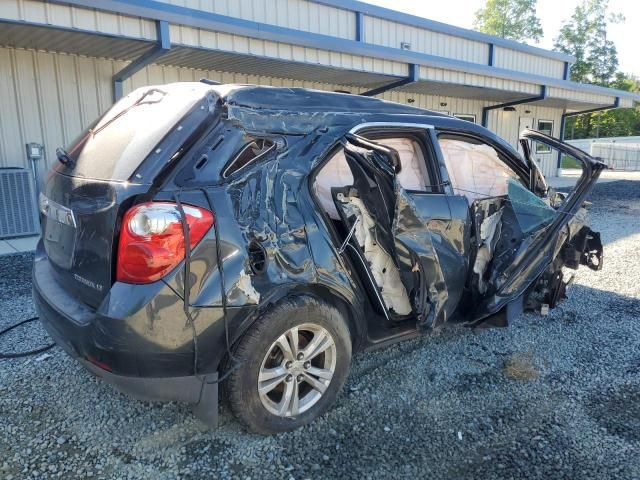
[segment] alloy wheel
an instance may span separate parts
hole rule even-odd
[[[272,344],[264,358],[258,376],[258,391],[262,404],[271,413],[280,417],[294,417],[306,411],[318,402],[329,386],[334,375],[336,366],[336,345],[330,333],[323,327],[313,324],[303,324],[290,329],[283,334]]]

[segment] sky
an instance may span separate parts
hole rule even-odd
[[[369,3],[457,26],[472,29],[473,25],[474,13],[484,6],[486,0],[362,0]],[[638,51],[638,40],[640,36],[640,0],[610,0],[610,12],[621,13],[626,17],[625,23],[610,25],[608,31],[609,38],[615,42],[618,52],[620,70],[640,77],[640,55]],[[544,38],[537,46],[549,49],[553,48],[553,40],[557,35],[564,20],[569,19],[580,0],[537,0],[537,13],[540,19],[544,32]]]

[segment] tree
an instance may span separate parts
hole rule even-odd
[[[576,60],[571,69],[571,80],[584,83],[590,83],[627,91],[640,91],[640,80],[633,76],[629,76],[617,71],[618,65],[617,49],[614,43],[606,37],[608,25],[624,21],[622,14],[611,14],[608,10],[610,0],[582,0],[569,20],[564,22],[559,34],[554,41],[554,49],[574,56]],[[567,138],[589,138],[619,136],[640,135],[640,107],[625,109],[614,109],[567,118],[566,130]]]
[[[570,20],[564,22],[559,34],[554,41],[555,50],[575,56],[576,60],[571,69],[571,80],[579,82],[609,86],[613,79],[618,67],[617,50],[614,43],[607,38],[607,28],[610,23],[618,23],[624,20],[624,16],[608,13],[609,0],[584,0],[577,7]]]
[[[523,42],[527,40],[532,40],[538,43],[543,36],[543,32],[540,21],[536,14],[536,4],[537,0],[487,0],[485,7],[475,12],[474,27],[479,31],[504,38]]]
[[[615,109],[567,118],[566,133],[566,137],[570,139],[575,138],[588,138],[630,136],[640,135],[640,105],[635,108]],[[640,80],[638,77],[626,75],[618,71],[609,86],[613,88],[634,92],[640,92]]]

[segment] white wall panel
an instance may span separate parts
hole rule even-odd
[[[496,46],[494,49],[494,66],[501,68],[559,79],[563,79],[564,67],[564,62],[548,58]]]
[[[0,0],[0,18],[16,21],[22,21],[50,25],[63,28],[72,28],[99,32],[114,35],[118,35],[135,38],[152,40],[156,39],[155,22],[150,20],[110,13],[58,4],[49,3],[37,0]]]
[[[305,31],[349,39],[355,39],[355,13],[350,11],[303,0],[159,0],[163,2],[233,17]]]
[[[480,123],[481,117],[482,107],[488,103],[480,100],[474,100],[435,95],[428,95],[395,91],[389,91],[377,96],[386,100],[431,110],[446,112],[452,115],[459,114],[476,115],[476,123]]]
[[[488,59],[488,44],[444,34],[375,17],[364,16],[364,42],[395,48],[400,48],[402,42],[409,42],[413,51],[482,64],[486,64]]]

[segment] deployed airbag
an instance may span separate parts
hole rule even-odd
[[[516,173],[505,164],[499,157],[495,149],[485,144],[476,144],[464,141],[445,138],[440,138],[439,143],[445,162],[446,167],[455,192],[468,198],[469,204],[479,199],[503,196],[507,194],[507,179],[518,179]]]

